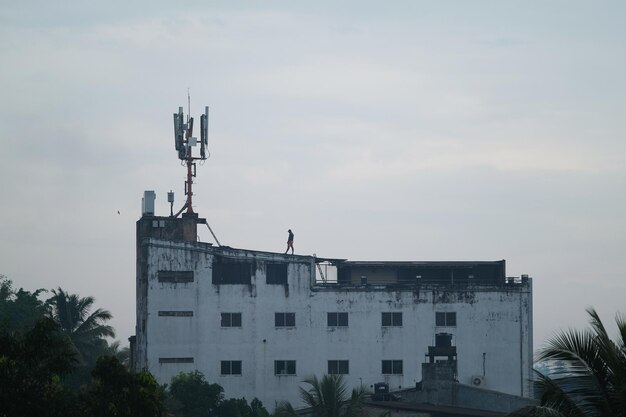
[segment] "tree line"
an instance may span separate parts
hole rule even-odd
[[[221,385],[208,383],[200,372],[182,373],[174,377],[168,385],[160,385],[147,370],[136,372],[128,368],[129,354],[128,348],[120,349],[120,342],[109,343],[108,338],[115,338],[115,330],[106,323],[113,317],[109,311],[95,307],[94,297],[81,297],[59,288],[49,291],[41,289],[32,292],[15,288],[7,277],[0,275],[0,417],[48,416],[53,417],[154,417],[167,415],[181,417],[270,417],[262,403],[256,397],[250,404],[244,399],[226,399]]]

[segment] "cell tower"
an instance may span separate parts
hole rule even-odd
[[[198,138],[193,136],[193,131],[194,119],[188,114],[185,122],[183,111],[183,107],[179,107],[178,112],[173,114],[175,139],[175,148],[178,152],[178,157],[187,168],[187,179],[185,182],[185,189],[186,201],[184,205],[173,217],[178,217],[186,208],[186,213],[194,214],[192,202],[193,194],[193,178],[196,177],[196,161],[200,160],[203,161],[207,159],[206,155],[208,148],[208,129],[209,107],[207,106],[204,113],[200,118],[200,156],[194,156],[192,150],[198,143]]]

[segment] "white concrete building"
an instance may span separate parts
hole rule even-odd
[[[484,262],[356,262],[219,247],[196,241],[196,225],[204,221],[193,214],[182,218],[145,216],[137,222],[137,331],[133,351],[135,368],[148,368],[161,383],[167,383],[178,372],[200,370],[209,381],[223,385],[226,397],[258,397],[271,410],[278,401],[287,400],[296,406],[300,404],[298,389],[303,378],[314,374],[341,373],[350,385],[370,387],[379,382],[387,382],[392,390],[413,387],[423,379],[423,373],[448,373],[459,381],[515,395],[529,396],[532,360],[532,287],[530,278],[506,278],[504,261]],[[336,272],[334,281],[321,282],[320,268],[325,275]]]

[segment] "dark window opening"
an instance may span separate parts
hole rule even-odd
[[[437,312],[435,317],[436,321],[436,326],[443,326],[452,327],[456,326],[456,312]]]
[[[382,315],[382,326],[385,327],[401,327],[402,325],[402,312],[383,312]]]
[[[327,313],[327,323],[328,327],[348,327],[348,312],[333,312],[331,313]]]
[[[213,262],[212,275],[212,284],[238,284],[251,285],[252,268],[253,266],[252,262],[226,262],[222,259],[216,257]]]
[[[188,283],[194,281],[194,271],[158,271],[158,282],[179,283]]]
[[[285,285],[288,283],[287,278],[287,266],[286,262],[281,264],[266,264],[266,284],[276,284]]]
[[[242,373],[242,362],[240,361],[221,361],[221,375],[241,375]]]
[[[295,313],[275,313],[275,327],[295,327]]]
[[[194,358],[192,357],[163,357],[159,358],[159,363],[194,363]]]
[[[401,360],[383,360],[382,363],[382,374],[403,374],[403,361]]]
[[[221,313],[221,327],[242,327],[242,314],[240,313]]]
[[[274,361],[275,369],[275,375],[296,375],[296,360],[278,360]]]
[[[328,360],[328,374],[344,375],[349,374],[349,360]]]
[[[193,315],[193,311],[159,311],[157,316],[170,317],[192,317]]]

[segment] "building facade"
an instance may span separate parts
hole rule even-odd
[[[417,386],[426,374],[443,373],[457,381],[520,396],[530,396],[532,357],[532,282],[528,277],[506,278],[504,261],[472,262],[361,262],[272,253],[215,246],[196,241],[196,225],[204,222],[195,215],[185,215],[181,218],[144,215],[137,223],[137,310],[136,341],[133,348],[134,366],[138,369],[147,368],[162,383],[168,383],[176,373],[200,370],[210,382],[220,383],[227,397],[259,397],[268,408],[285,399],[300,406],[298,388],[305,377],[330,373],[343,374],[349,385],[370,388],[377,383],[386,382],[392,391]]]

